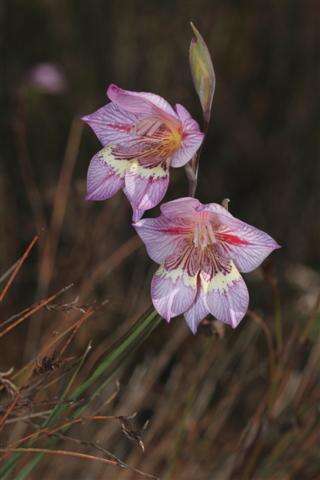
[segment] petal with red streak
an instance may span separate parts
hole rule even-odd
[[[162,263],[173,254],[183,255],[184,247],[183,241],[186,235],[188,235],[190,231],[190,227],[172,222],[163,216],[158,216],[160,217],[143,219],[133,224],[133,225],[141,239],[145,244],[148,254],[152,260],[158,263]]]
[[[218,249],[220,254],[233,260],[237,268],[242,272],[249,272],[257,268],[272,251],[280,247],[274,239],[266,233],[242,221],[237,219],[224,209],[221,212],[219,205],[211,204],[213,207],[211,211],[217,212],[217,226],[216,237]]]
[[[110,143],[116,144],[130,140],[133,136],[133,129],[138,117],[132,113],[128,112],[112,103],[109,103],[93,113],[82,118],[93,130],[104,147],[105,146]]]

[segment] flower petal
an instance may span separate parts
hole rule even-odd
[[[137,116],[122,109],[113,103],[109,103],[93,113],[82,118],[93,130],[104,147],[105,146],[110,143],[115,143],[113,144],[124,142],[132,138],[132,131],[137,120]]]
[[[162,97],[158,95],[152,93],[142,92],[131,92],[134,94],[153,103],[157,107],[173,117],[177,118],[177,115],[175,111],[169,103]]]
[[[180,148],[174,153],[172,157],[171,162],[172,167],[180,167],[184,165],[191,160],[200,147],[204,137],[204,134],[200,130],[198,123],[194,120],[186,109],[181,105],[177,104],[176,109],[182,125],[182,142]]]
[[[168,117],[177,120],[177,115],[174,110],[166,100],[159,96],[151,93],[141,92],[135,92],[122,89],[112,83],[108,88],[107,93],[110,100],[129,112],[140,115],[148,115],[163,114]]]
[[[201,205],[198,210],[201,211],[206,211],[214,214],[226,216],[231,218],[235,219],[235,218],[226,208],[219,204],[215,203],[212,203],[208,204],[201,204]]]
[[[246,313],[248,308],[249,298],[248,290],[245,283],[233,262],[230,262],[230,267],[229,272],[221,272],[215,273],[211,279],[204,272],[200,273],[201,285],[201,289],[205,297],[205,302],[211,314],[221,321],[235,328],[240,322]]]
[[[112,153],[112,146],[108,146],[103,149],[93,157],[90,163],[87,176],[87,193],[86,200],[104,200],[113,196],[119,189],[124,187],[124,176],[129,164],[126,160],[117,160]]]
[[[148,254],[152,260],[158,263],[164,263],[167,258],[174,254],[178,255],[178,254],[182,255],[185,248],[183,242],[184,237],[190,230],[188,226],[180,225],[169,220],[163,216],[158,216],[160,217],[143,219],[133,224],[133,225],[141,239],[145,244]]]
[[[200,322],[210,313],[207,304],[206,306],[205,296],[202,291],[199,291],[197,296],[194,302],[191,306],[189,310],[187,310],[184,314],[185,319],[189,327],[194,334],[196,333]]]
[[[189,128],[196,128],[200,129],[198,124],[192,117],[188,111],[184,106],[180,104],[176,104],[175,107],[177,114],[181,121],[185,126],[189,126]]]
[[[169,322],[171,318],[181,314],[188,310],[195,298],[197,290],[197,281],[196,277],[191,277],[185,273],[183,269],[167,270],[161,265],[153,277],[151,285],[151,294],[154,307],[159,313],[163,317]]]
[[[240,272],[249,272],[257,268],[272,251],[280,247],[274,239],[264,232],[244,222],[237,219],[224,209],[220,214],[217,209],[215,205],[214,209],[217,213],[217,218],[220,223],[216,236],[219,252],[222,255],[232,259]]]
[[[134,212],[133,219],[135,221],[139,220],[145,211],[154,207],[162,200],[167,190],[169,182],[169,174],[167,169],[159,165],[155,167],[144,167],[139,165],[138,161],[131,161],[129,167],[126,172],[125,179],[125,193],[131,204]]]
[[[198,208],[200,208],[202,205],[199,200],[191,197],[183,197],[178,199],[162,204],[160,208],[163,215],[172,220],[176,221],[180,219],[186,222],[191,221],[194,217]]]

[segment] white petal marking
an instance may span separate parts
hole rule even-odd
[[[118,159],[114,156],[113,151],[114,146],[113,145],[109,145],[103,149],[100,153],[100,158],[108,165],[113,169],[115,173],[121,177],[121,178],[124,177],[125,173],[129,166],[129,162],[128,160]]]

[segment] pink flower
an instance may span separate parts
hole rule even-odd
[[[53,94],[57,94],[65,92],[67,86],[66,79],[61,69],[58,65],[51,63],[41,63],[34,66],[28,73],[27,79],[27,83],[33,87],[45,93]]]
[[[158,218],[140,220],[133,225],[145,244],[150,257],[160,265],[152,279],[151,294],[155,309],[169,322],[172,317],[183,314],[191,330],[195,333],[201,320],[210,313],[219,320],[235,328],[243,318],[248,308],[249,297],[247,287],[239,272],[248,272],[254,270],[274,249],[281,248],[268,234],[237,219],[221,206],[214,203],[204,205],[194,198],[185,197],[161,205],[161,214]]]
[[[186,164],[194,155],[200,146],[204,135],[200,131],[197,123],[183,106],[177,104],[174,110],[166,100],[154,94],[134,92],[123,90],[114,85],[110,85],[107,94],[111,102],[90,115],[83,118],[92,128],[101,142],[104,148],[93,157],[89,167],[87,181],[87,200],[104,200],[114,195],[119,189],[123,189],[133,208],[133,219],[138,221],[146,210],[151,209],[161,201],[167,191],[169,180],[169,166],[180,167]]]

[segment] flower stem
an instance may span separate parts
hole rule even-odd
[[[196,192],[198,180],[199,161],[202,150],[207,134],[209,125],[210,117],[208,119],[204,119],[204,125],[203,129],[204,137],[203,141],[199,149],[189,163],[185,165],[185,170],[188,181],[189,187],[189,196],[194,198]]]

